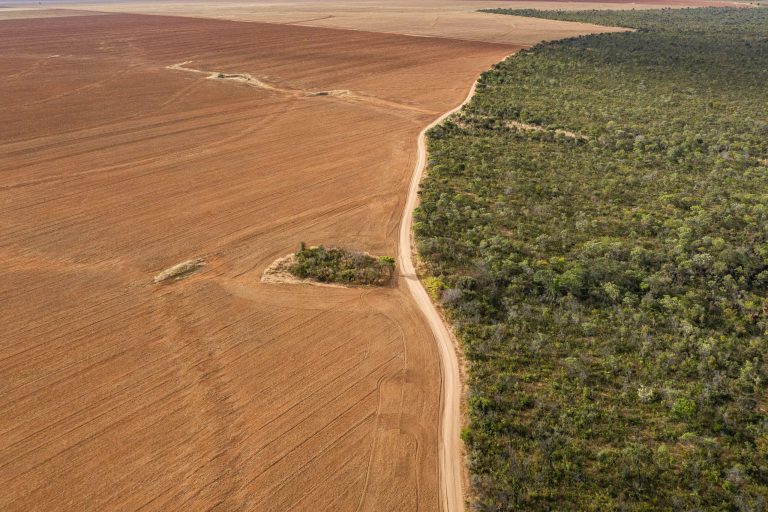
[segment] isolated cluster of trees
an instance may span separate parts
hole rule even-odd
[[[711,8],[690,10],[561,12],[510,11],[506,13],[637,28],[634,32],[588,36],[542,44],[509,59],[483,75],[475,98],[461,113],[429,133],[430,164],[415,222],[418,250],[430,273],[430,289],[441,298],[462,339],[470,370],[469,426],[463,434],[468,445],[475,510],[762,511],[768,509],[768,10]],[[540,125],[545,131],[517,130],[514,122]],[[575,138],[556,133],[557,128],[580,134]]]
[[[391,280],[395,266],[395,258],[384,256],[377,258],[360,251],[354,251],[341,248],[326,248],[322,245],[309,247],[303,242],[295,256],[295,262],[290,268],[291,273],[303,279],[311,279],[321,282],[360,285],[385,285]]]

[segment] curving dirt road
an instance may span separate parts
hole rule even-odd
[[[426,165],[426,132],[463,107],[474,95],[477,82],[471,88],[465,100],[455,108],[442,115],[421,131],[418,138],[417,160],[410,183],[404,211],[400,225],[398,259],[400,271],[415,302],[426,318],[437,343],[440,361],[442,382],[440,424],[439,457],[439,473],[440,507],[445,512],[460,512],[464,510],[463,487],[463,461],[460,437],[461,419],[461,411],[460,407],[462,391],[458,360],[452,336],[416,274],[412,259],[412,241],[411,234],[414,210],[418,202],[418,190]]]

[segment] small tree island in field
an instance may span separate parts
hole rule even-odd
[[[325,283],[334,283],[350,285],[382,286],[389,283],[394,273],[395,259],[388,256],[374,257],[366,253],[339,248],[326,248],[322,245],[310,247],[302,242],[298,252],[294,256],[294,262],[290,267],[290,272],[295,276],[302,279],[309,279]]]

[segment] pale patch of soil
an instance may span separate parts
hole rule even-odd
[[[154,283],[157,284],[171,280],[176,281],[183,279],[187,277],[194,272],[205,266],[206,262],[200,258],[195,258],[197,259],[188,260],[175,265],[164,270],[157,274],[154,278]]]
[[[528,131],[545,132],[549,130],[542,126],[514,121],[510,120],[503,123],[508,128],[514,128],[523,131]],[[550,131],[558,135],[562,135],[568,138],[576,139],[584,141],[588,141],[590,137],[579,133],[562,129],[555,129]],[[461,128],[467,128],[470,126],[460,117],[458,117],[452,121]]]
[[[513,127],[520,130],[529,131],[536,131],[543,132],[548,130],[542,126],[513,121],[507,121],[506,124],[509,127]],[[552,130],[555,134],[562,135],[569,138],[588,141],[589,137],[582,134],[567,130],[561,129]]]
[[[348,90],[338,90],[316,91],[286,87],[280,87],[269,83],[248,73],[228,73],[217,71],[208,71],[192,68],[187,65],[193,61],[185,61],[180,63],[169,65],[166,69],[206,75],[207,79],[225,82],[231,82],[243,84],[256,88],[289,95],[298,98],[312,98],[323,97],[349,99],[350,101],[363,102],[379,107],[400,109],[424,113],[435,113],[415,106],[391,101],[363,94],[352,93]]]
[[[228,81],[246,84],[250,86],[268,90],[291,93],[295,93],[295,91],[277,88],[247,73],[227,73],[216,71],[206,71],[193,68],[186,66],[193,61],[183,61],[183,62],[166,66],[166,69],[183,71],[207,75],[206,78],[212,80]]]
[[[5,20],[30,19],[43,18],[68,17],[102,15],[106,13],[84,10],[86,9],[58,9],[36,8],[9,6],[0,6],[0,21]]]

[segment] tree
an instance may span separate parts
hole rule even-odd
[[[394,273],[395,265],[396,265],[396,261],[393,257],[389,256],[379,256],[379,262],[382,267],[386,268],[388,272],[389,278],[391,279]]]

